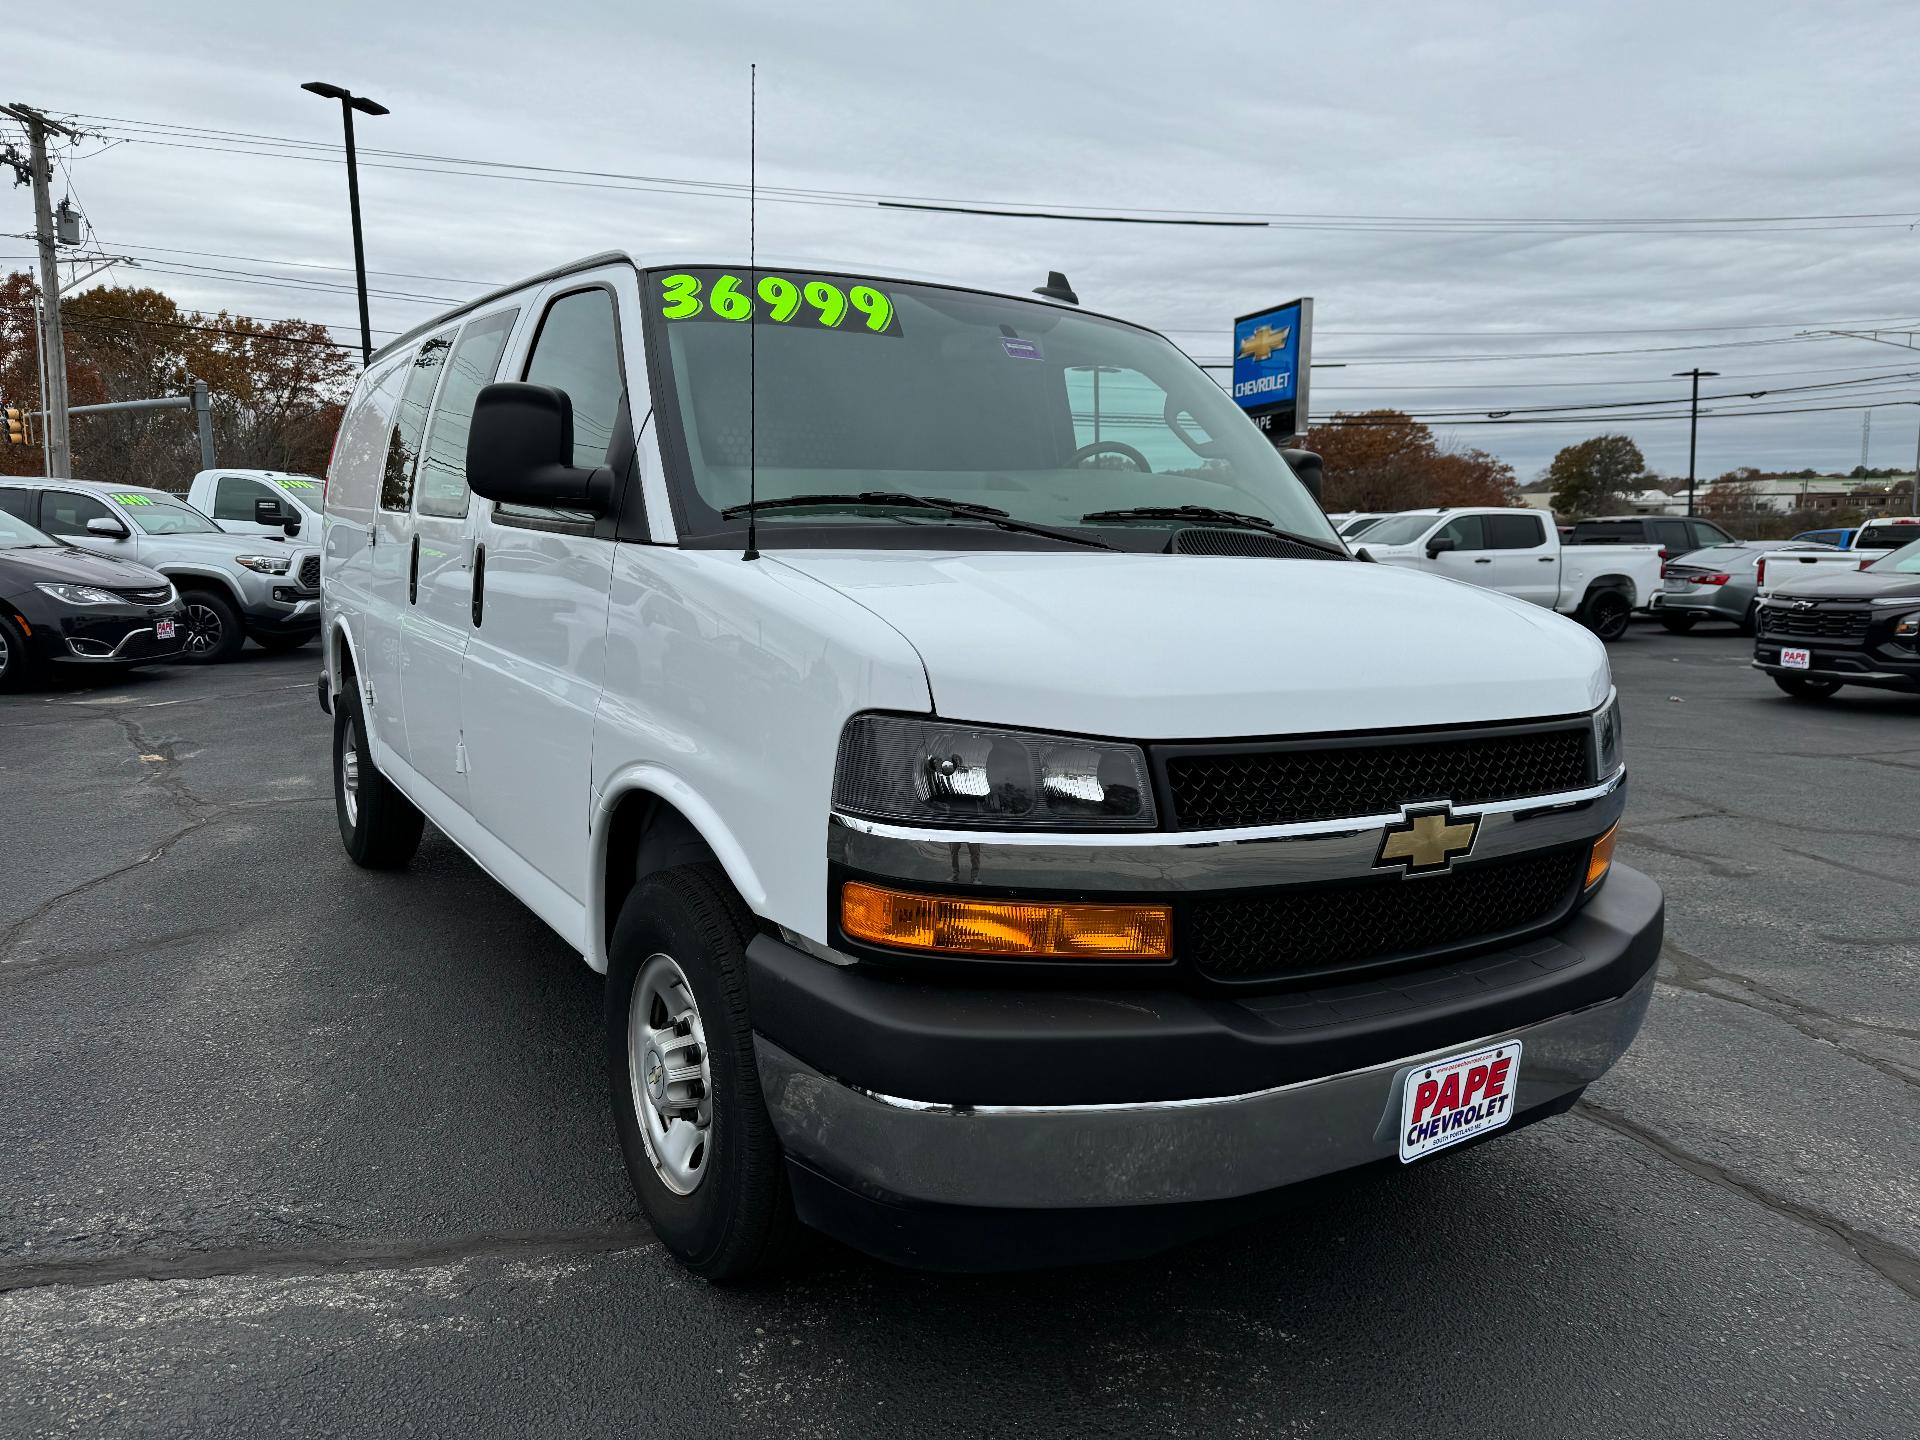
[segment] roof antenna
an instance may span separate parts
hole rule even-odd
[[[747,320],[749,339],[749,494],[746,543],[742,561],[753,561],[760,558],[757,542],[757,323],[752,309],[758,302],[757,267],[757,63],[750,63],[749,224],[749,310]]]
[[[1043,286],[1035,288],[1034,293],[1041,296],[1077,306],[1080,301],[1063,273],[1056,270],[1049,272],[1047,283]]]

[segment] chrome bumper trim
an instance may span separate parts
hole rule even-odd
[[[1656,978],[1651,972],[1624,996],[1540,1022],[1370,1068],[1252,1093],[1208,1099],[1111,1105],[959,1107],[870,1094],[821,1075],[763,1037],[754,1038],[762,1089],[781,1142],[793,1155],[866,1192],[916,1202],[992,1208],[1075,1208],[1206,1201],[1262,1192],[1397,1155],[1402,1082],[1417,1066],[1491,1042],[1517,1038],[1525,1044],[1516,1105],[1519,1114],[1563,1098],[1603,1075],[1627,1049],[1643,1022]]]
[[[1325,881],[1382,874],[1377,865],[1383,828],[1403,819],[1399,810],[1387,814],[1225,831],[1082,833],[944,831],[872,821],[835,812],[828,819],[829,860],[867,874],[906,881],[1048,889],[1168,892],[1227,889]],[[1593,839],[1617,821],[1625,805],[1625,766],[1600,784],[1575,791],[1453,808],[1455,817],[1476,816],[1481,822],[1471,855],[1455,863],[1458,871],[1478,862]]]

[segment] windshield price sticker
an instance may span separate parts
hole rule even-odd
[[[149,497],[135,494],[114,494],[111,498],[124,505],[133,506],[150,505],[155,502]]]
[[[861,283],[846,288],[825,279],[806,280],[775,273],[760,273],[751,285],[740,275],[716,271],[677,272],[661,277],[658,301],[662,317],[668,321],[707,320],[782,324],[863,334],[899,336],[902,332],[890,295]]]
[[[315,482],[307,480],[289,479],[276,479],[273,483],[284,490],[291,492],[297,490],[311,491],[316,488]]]
[[[1398,1154],[1403,1164],[1505,1126],[1513,1117],[1522,1048],[1521,1041],[1512,1041],[1413,1069],[1405,1078]]]

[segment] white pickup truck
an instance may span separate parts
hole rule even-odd
[[[1840,570],[1860,571],[1889,552],[1920,538],[1920,516],[1890,516],[1866,520],[1852,535],[1844,549],[1767,551],[1756,563],[1756,592],[1763,596],[1782,584]]]
[[[318,543],[321,531],[324,482],[318,477],[266,470],[225,468],[199,471],[192,480],[186,499],[228,533],[268,536],[304,536],[308,543]],[[263,503],[276,507],[282,519],[271,522],[261,508]],[[287,521],[300,522],[288,530]]]
[[[1488,588],[1573,616],[1605,641],[1624,635],[1632,612],[1647,605],[1660,585],[1661,558],[1656,545],[1563,545],[1549,515],[1527,508],[1437,508],[1409,511],[1380,521],[1351,542],[1355,552],[1378,562],[1422,570]]]

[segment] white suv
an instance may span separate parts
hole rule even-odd
[[[1540,606],[1351,557],[1287,462],[1206,375],[1158,334],[1052,300],[846,274],[599,256],[496,293],[419,328],[377,353],[348,404],[326,490],[323,584],[340,834],[361,865],[404,866],[429,819],[606,976],[606,1057],[618,1133],[641,1204],[670,1250],[704,1276],[731,1278],[771,1264],[802,1222],[904,1262],[960,1267],[1051,1263],[1170,1245],[1292,1181],[1376,1162],[1409,1162],[1563,1110],[1626,1049],[1648,1004],[1663,918],[1659,889],[1610,857],[1625,792],[1619,713],[1601,643]]]

